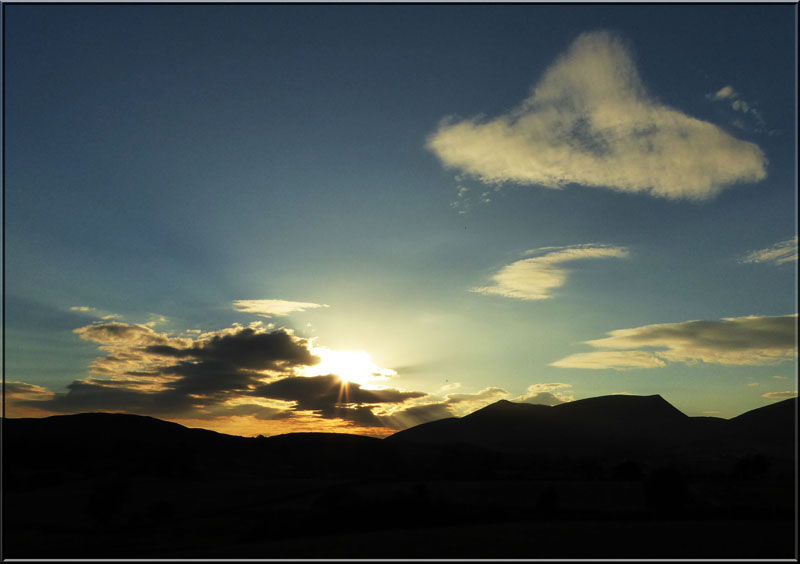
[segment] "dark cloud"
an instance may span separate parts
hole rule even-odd
[[[320,416],[327,419],[340,419],[356,425],[367,427],[382,427],[386,426],[385,418],[376,416],[373,412],[371,407],[367,406],[344,406],[339,405],[335,406],[329,406],[316,412]]]
[[[180,416],[193,408],[194,399],[171,391],[147,392],[131,387],[130,381],[113,382],[94,379],[77,380],[67,386],[68,391],[64,393],[57,393],[47,400],[17,400],[16,405],[34,407],[58,413],[65,413],[111,411],[123,411],[145,415],[163,416],[167,415]]]
[[[98,343],[108,354],[97,359],[92,366],[93,372],[111,377],[76,380],[67,387],[67,393],[56,393],[46,399],[22,398],[16,404],[57,412],[108,411],[126,411],[157,416],[192,417],[205,414],[208,418],[243,413],[250,409],[250,414],[262,418],[273,418],[280,410],[273,411],[254,404],[252,408],[230,407],[227,402],[248,395],[266,376],[262,371],[286,372],[295,368],[314,364],[320,360],[309,352],[309,341],[295,336],[288,330],[281,329],[269,332],[264,329],[236,327],[205,335],[197,339],[177,338],[157,333],[148,327],[108,320],[74,330],[81,338]]]
[[[354,382],[345,383],[334,375],[309,377],[291,377],[285,378],[259,386],[253,393],[258,396],[266,398],[293,401],[297,402],[296,409],[301,410],[313,410],[327,413],[329,408],[337,405],[360,404],[401,403],[407,400],[423,397],[428,394],[420,392],[404,392],[394,389],[366,390]]]
[[[238,331],[214,336],[207,340],[199,342],[188,348],[180,348],[164,345],[155,345],[147,347],[146,351],[150,353],[178,358],[189,358],[212,363],[226,363],[236,367],[255,370],[278,370],[285,366],[302,365],[313,365],[319,362],[319,358],[311,354],[304,339],[299,339],[285,330],[278,330],[267,332],[248,327]]]
[[[16,389],[15,405],[62,413],[101,411],[124,411],[147,415],[202,419],[213,419],[231,416],[250,416],[263,420],[287,418],[298,412],[312,412],[315,416],[365,426],[385,426],[384,416],[375,416],[373,408],[382,404],[398,404],[428,395],[421,392],[406,392],[395,389],[364,389],[355,382],[344,382],[334,375],[307,377],[296,376],[298,369],[318,363],[320,359],[311,353],[309,341],[296,336],[288,329],[267,330],[261,327],[235,327],[201,335],[195,339],[173,337],[155,332],[149,327],[107,320],[74,330],[81,338],[98,343],[107,354],[93,361],[92,371],[104,378],[91,377],[72,382],[65,393],[50,393],[20,382]],[[265,400],[292,402],[291,408],[260,405]],[[416,416],[413,410],[407,417],[410,421]]]

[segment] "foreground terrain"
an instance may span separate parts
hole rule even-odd
[[[194,429],[147,417],[119,414],[87,414],[3,421],[3,558],[312,558],[545,558],[790,558],[795,556],[795,400],[780,402],[729,420],[687,417],[659,397],[613,396],[580,401],[554,408],[501,401],[468,416],[427,423],[382,440],[352,435],[294,434],[265,438],[243,438]]]

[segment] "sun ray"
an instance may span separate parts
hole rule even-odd
[[[394,370],[383,368],[376,364],[368,353],[362,350],[354,351],[339,351],[322,347],[316,347],[311,350],[312,354],[318,356],[321,360],[318,364],[304,368],[302,373],[306,376],[316,376],[332,374],[337,376],[344,382],[353,382],[365,387],[378,381],[386,380],[397,373]]]

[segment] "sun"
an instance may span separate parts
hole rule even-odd
[[[368,353],[362,350],[356,351],[339,351],[321,347],[314,347],[310,351],[321,359],[320,363],[304,368],[304,376],[316,376],[332,374],[336,375],[344,382],[356,383],[362,386],[367,386],[376,381],[385,380],[397,374],[394,370],[383,368],[374,363]]]

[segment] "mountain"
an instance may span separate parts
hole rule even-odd
[[[364,436],[329,433],[293,433],[264,438],[247,438],[191,428],[150,417],[125,414],[95,413],[3,420],[4,459],[8,484],[23,487],[38,480],[63,480],[76,475],[100,475],[106,472],[128,475],[209,476],[235,473],[281,476],[304,475],[476,475],[497,470],[495,453],[551,458],[589,458],[609,462],[630,459],[660,463],[667,460],[729,460],[757,452],[784,461],[794,460],[796,398],[756,409],[729,420],[705,417],[688,417],[658,395],[645,396],[615,395],[590,398],[552,406],[499,401],[463,417],[442,419],[412,427],[382,440]]]
[[[785,456],[789,452],[794,438],[795,398],[747,412],[731,420],[703,417],[688,417],[660,396],[611,395],[591,398],[550,406],[515,403],[502,400],[461,418],[449,418],[420,425],[394,434],[386,441],[425,444],[469,444],[502,451],[535,453],[551,456],[668,456],[679,455],[691,451],[714,449],[727,453],[751,450],[755,448],[767,449]]]
[[[686,416],[658,395],[593,397],[552,407],[500,401],[468,415],[426,423],[383,439],[334,433],[298,433],[252,438],[227,435],[136,415],[93,413],[32,419],[3,419],[3,556],[10,558],[189,558],[228,557],[353,558],[352,547],[366,547],[363,555],[377,558],[507,556],[642,558],[673,556],[785,558],[793,553],[794,532],[796,399],[747,412],[731,420]],[[409,535],[418,535],[421,553],[409,552]],[[545,551],[537,550],[545,540],[552,546]]]

